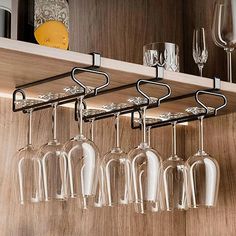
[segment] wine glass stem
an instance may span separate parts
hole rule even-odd
[[[120,132],[119,127],[120,129],[119,124],[119,115],[121,114],[117,113],[115,116],[115,123],[116,137],[116,147],[119,148],[120,148]]]
[[[146,107],[143,107],[141,110],[142,125],[143,137],[143,143],[146,143],[147,139],[146,138]]]
[[[94,119],[91,119],[90,122],[90,137],[91,141],[94,141]]]
[[[31,108],[28,112],[28,133],[27,138],[28,138],[27,142],[28,146],[31,145],[32,145],[32,110]]]
[[[176,157],[177,155],[176,139],[176,126],[177,122],[173,122],[172,125],[172,157]]]
[[[205,117],[201,116],[199,119],[199,152],[202,153],[203,151],[203,118]]]
[[[226,50],[227,56],[227,70],[228,82],[232,83],[232,52],[230,50]]]
[[[52,128],[53,140],[56,141],[57,139],[57,104],[55,103],[51,106],[53,106],[52,119]]]
[[[151,126],[149,126],[145,129],[147,129],[148,143],[148,146],[150,146],[151,138]]]
[[[78,118],[79,124],[79,132],[81,136],[83,133],[83,98],[81,97],[80,96],[78,104],[77,111],[79,114]]]
[[[199,72],[199,73],[202,78],[203,74],[203,65],[202,64],[198,64]]]

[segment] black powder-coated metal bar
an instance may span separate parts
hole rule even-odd
[[[71,72],[72,71],[68,72],[57,75],[43,79],[32,82],[22,85],[16,86],[16,89],[24,89],[32,87],[46,83],[52,82],[58,80],[71,76]],[[90,67],[85,67],[85,69],[89,69],[93,70],[97,68],[93,66],[88,66]],[[81,71],[77,71],[76,74],[82,73]]]
[[[146,123],[146,127],[157,128],[167,126],[172,124],[170,123],[177,122],[177,124],[178,124],[186,122],[194,121],[199,119],[199,117],[204,116],[204,120],[206,118],[214,117],[216,115],[213,113],[208,114],[204,113],[201,113],[203,114],[194,115],[190,115],[179,118],[172,119],[164,121],[160,121],[153,123],[150,124]],[[140,129],[141,127],[141,125],[134,126],[133,124],[132,129]]]

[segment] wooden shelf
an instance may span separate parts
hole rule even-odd
[[[0,38],[0,52],[1,56],[0,65],[0,93],[11,94],[16,86],[53,76],[70,71],[73,67],[78,66],[83,67],[92,65],[92,57],[91,55],[61,50],[18,41]],[[101,71],[107,72],[111,77],[111,81],[110,88],[135,82],[139,79],[147,79],[154,78],[156,72],[155,68],[148,67],[141,65],[124,62],[106,58],[102,58],[101,63]],[[172,89],[172,96],[176,96],[186,94],[201,89],[213,88],[213,80],[208,78],[203,78],[196,76],[180,73],[164,71],[164,81],[170,85]],[[126,89],[112,94],[108,94],[87,100],[88,106],[97,107],[112,102],[125,102],[128,98],[139,95],[134,89]],[[66,78],[58,81],[37,86],[26,90],[27,95],[34,96],[50,91],[55,92],[62,92],[64,87],[74,84],[70,78]],[[230,113],[236,111],[236,84],[232,84],[225,82],[221,82],[221,92],[226,95],[228,99],[228,105],[221,114]],[[154,116],[157,112],[172,111],[181,111],[190,106],[196,105],[191,97],[180,101],[163,104],[159,109],[150,113]],[[100,77],[89,74],[80,74],[78,78],[89,86],[99,85],[101,82]],[[157,97],[164,93],[160,89],[154,86],[150,87],[147,86],[147,91],[151,96]],[[208,99],[209,106],[216,106],[217,99]]]

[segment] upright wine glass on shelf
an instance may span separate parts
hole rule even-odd
[[[220,177],[220,171],[219,167],[218,162],[209,155],[203,150],[203,123],[204,115],[199,117],[199,145],[198,152],[189,158],[187,161],[189,177],[190,192],[191,200],[191,207],[196,208],[199,206],[203,206],[212,207],[216,205],[217,198],[218,194],[219,181]],[[205,114],[205,108],[191,107],[185,110],[195,115]],[[208,108],[209,113],[214,113],[215,108]]]
[[[16,169],[16,173],[17,187],[19,196],[20,204],[33,203],[37,203],[43,200],[43,190],[42,167],[41,162],[37,155],[37,150],[33,147],[32,142],[32,114],[33,110],[30,109],[25,112],[27,112],[28,120],[28,126],[27,145],[19,150],[16,156],[17,165]],[[23,99],[21,100],[16,100],[15,105],[22,107],[33,105],[38,102],[34,100],[29,100]]]
[[[177,121],[175,121],[171,123],[172,125],[172,154],[168,159],[163,162],[163,181],[165,197],[165,208],[169,211],[176,210],[174,209],[181,210],[186,210],[189,204],[188,201],[187,175],[187,167],[183,159],[177,156],[176,130]],[[164,120],[175,119],[185,116],[185,113],[167,113],[159,116],[159,118]]]
[[[232,53],[236,46],[236,19],[235,17],[236,13],[235,0],[220,0],[222,1],[217,0],[215,3],[213,19],[212,28],[212,37],[215,44],[220,47],[224,48],[227,54],[227,72],[228,82],[232,83]]]
[[[46,144],[42,146],[39,150],[39,155],[42,161],[43,175],[44,189],[45,201],[56,200],[60,200],[62,201],[67,199],[67,162],[66,158],[62,153],[62,146],[58,140],[57,137],[57,103],[52,103],[52,139]],[[59,98],[65,94],[54,94],[50,93],[45,95],[40,96],[41,99],[48,101]]]
[[[140,112],[142,121],[142,129],[143,137],[142,141],[139,146],[129,152],[128,156],[131,164],[132,172],[132,196],[135,206],[135,212],[143,214],[149,212],[153,212],[160,211],[162,205],[160,201],[160,193],[161,189],[160,182],[162,167],[162,160],[160,154],[155,150],[150,147],[147,142],[146,115],[146,107],[143,107]],[[147,103],[147,99],[144,99],[137,97],[127,100],[131,102],[136,105],[141,105]]]
[[[205,31],[205,29],[204,28],[200,28],[198,29],[194,29],[193,36],[193,57],[195,62],[198,66],[200,76],[202,77],[204,64],[207,62],[208,56],[208,52],[206,44]]]
[[[80,96],[76,104],[76,112],[79,124],[79,134],[66,143],[63,147],[63,152],[68,160],[68,167],[70,190],[70,198],[78,198],[81,200],[83,209],[86,209],[90,206],[94,206],[94,197],[97,190],[98,184],[99,159],[100,154],[98,149],[94,142],[86,138],[83,134],[83,112],[84,108],[83,99],[84,96]],[[70,90],[67,91],[70,93]]]
[[[111,207],[120,204],[128,204],[131,200],[130,195],[131,173],[131,169],[129,161],[125,152],[121,149],[120,144],[120,112],[115,113],[115,130],[116,132],[115,145],[104,157],[101,164],[105,178],[105,189],[104,189],[106,205]],[[108,111],[114,111],[128,106],[124,103],[120,104],[111,103],[113,104],[103,106],[104,109]]]

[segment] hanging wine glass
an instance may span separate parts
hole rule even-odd
[[[18,187],[18,191],[19,196],[20,204],[33,203],[37,203],[43,200],[43,190],[42,167],[41,162],[37,155],[37,151],[35,149],[32,144],[32,114],[33,110],[27,110],[28,120],[28,126],[27,145],[19,150],[16,156],[17,163],[16,172]],[[15,105],[22,107],[33,105],[38,102],[34,100],[29,100],[23,99],[21,100],[16,100]]]
[[[176,126],[177,122],[175,120],[172,124],[172,154],[168,159],[163,162],[163,181],[165,197],[165,207],[167,211],[171,211],[175,209],[180,210],[187,210],[188,206],[187,178],[187,168],[183,159],[177,156],[176,133]],[[159,116],[160,119],[167,120],[180,118],[186,115],[183,113],[167,113]]]
[[[187,163],[189,176],[190,193],[191,207],[197,208],[195,207],[202,206],[211,207],[215,206],[217,201],[218,191],[220,176],[220,171],[219,166],[216,160],[206,153],[203,149],[203,123],[204,115],[199,117],[199,147],[198,152],[189,158],[186,163]],[[195,115],[205,114],[205,108],[191,107],[185,110],[188,112]],[[208,107],[208,113],[214,113],[215,109]]]
[[[59,200],[66,200],[67,196],[67,161],[65,156],[61,153],[62,146],[57,139],[57,103],[52,103],[52,140],[47,143],[41,147],[39,151],[39,155],[42,161],[43,172],[44,188],[45,201],[49,201],[54,199]],[[40,96],[41,99],[48,101],[59,98],[65,94],[54,94],[50,93],[45,95]]]
[[[94,207],[101,207],[105,205],[105,197],[104,188],[105,183],[103,170],[101,165],[98,172],[98,185],[96,189],[95,197],[94,202]],[[87,109],[83,111],[83,117],[87,118],[86,117],[100,114],[104,112],[104,110],[98,109]],[[95,118],[90,118],[89,121],[90,126],[89,130],[90,134],[90,139],[93,143],[94,141],[94,124]]]
[[[77,108],[77,116],[79,124],[79,134],[66,143],[63,148],[63,152],[68,160],[68,167],[70,190],[70,198],[80,198],[82,204],[82,208],[86,209],[90,206],[94,206],[94,197],[96,193],[98,186],[99,157],[99,151],[97,147],[94,142],[86,138],[83,134],[83,111],[84,107],[83,100],[84,95],[78,98]],[[71,90],[66,91],[71,94],[75,94],[73,89]]]
[[[212,26],[212,37],[215,44],[220,47],[224,48],[227,54],[227,73],[228,81],[232,83],[232,51],[235,49],[236,45],[236,19],[235,17],[236,13],[235,0],[224,0],[220,1],[216,1],[214,9],[213,21]]]
[[[206,44],[205,33],[205,29],[203,28],[199,28],[201,29],[194,29],[193,38],[193,57],[195,62],[198,66],[200,76],[202,77],[202,73],[204,65],[207,61],[208,57],[208,52]]]
[[[106,154],[103,159],[101,164],[105,178],[105,189],[104,189],[106,205],[111,207],[120,204],[127,204],[131,201],[130,196],[130,177],[131,179],[130,173],[131,173],[129,161],[125,152],[121,149],[120,144],[120,121],[119,117],[120,113],[115,113],[115,122],[116,138],[116,142],[115,147],[113,147],[111,151]],[[104,109],[108,111],[114,111],[128,106],[128,104],[123,103],[119,104],[111,103],[113,104],[103,106]]]
[[[131,165],[132,171],[132,191],[135,207],[135,211],[143,214],[149,211],[154,212],[159,211],[162,205],[160,200],[161,185],[160,181],[162,173],[162,160],[160,154],[155,150],[150,147],[147,142],[146,133],[146,106],[140,109],[141,114],[143,139],[139,146],[132,150],[128,154]],[[131,102],[136,105],[141,105],[147,103],[147,99],[135,98],[127,100]]]

